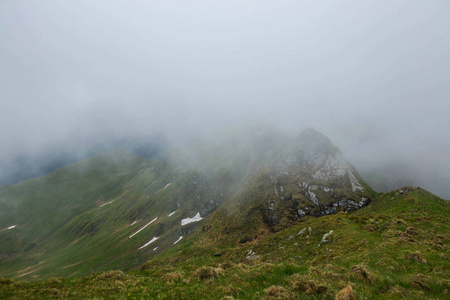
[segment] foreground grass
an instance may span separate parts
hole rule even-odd
[[[397,299],[448,299],[450,295],[450,211],[448,202],[420,189],[409,189],[382,195],[369,206],[351,214],[342,213],[306,221],[263,238],[240,244],[221,244],[211,240],[207,234],[198,233],[195,239],[189,240],[148,262],[138,270],[131,272],[112,271],[92,274],[84,277],[58,278],[37,282],[27,282],[7,280],[0,280],[0,299],[47,299],[51,298],[98,299],[145,299],[156,298],[179,299],[334,299],[339,292],[344,290],[342,299]],[[331,234],[322,242],[323,236],[332,230]]]

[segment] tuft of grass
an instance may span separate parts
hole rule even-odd
[[[226,262],[219,264],[219,268],[221,268],[225,270],[225,269],[229,269],[233,267],[233,264],[229,262]]]
[[[126,278],[126,276],[124,272],[119,270],[111,270],[113,271],[108,271],[101,273],[97,275],[93,278],[94,281],[98,281],[115,280],[125,280]]]
[[[356,297],[353,290],[351,286],[350,285],[340,291],[338,291],[340,292],[336,295],[335,300],[356,300]]]
[[[405,259],[410,260],[416,261],[421,263],[426,264],[427,262],[428,261],[424,258],[422,256],[420,251],[414,251],[416,252],[412,252],[405,256]]]
[[[295,290],[305,294],[308,295],[322,294],[326,292],[328,290],[326,286],[322,284],[320,284],[315,281],[303,276],[299,276],[297,273],[292,279],[292,288]]]
[[[350,269],[349,273],[351,273],[353,277],[357,279],[362,280],[372,285],[376,283],[376,278],[374,274],[366,265],[362,264],[359,264],[354,266]]]
[[[427,291],[431,291],[431,289],[428,283],[431,279],[431,278],[432,277],[421,274],[417,274],[413,275],[410,282],[413,287],[423,289],[421,290]]]
[[[201,280],[211,279],[213,278],[217,278],[222,275],[223,271],[223,269],[221,268],[217,268],[208,266],[204,266],[198,269],[194,272],[194,276]]]
[[[13,282],[13,281],[9,279],[0,278],[0,285],[5,285],[14,283]]]
[[[167,273],[164,275],[164,279],[165,279],[167,284],[174,284],[182,282],[189,284],[190,283],[190,279],[186,277],[186,274],[182,271],[178,270],[173,272]]]
[[[398,285],[394,285],[396,286],[391,287],[388,292],[388,295],[393,298],[406,298],[407,294],[406,289]]]
[[[281,286],[277,286],[273,285],[264,290],[267,295],[268,296],[261,298],[264,299],[268,299],[266,300],[273,299],[295,299],[295,294],[294,294],[285,288]]]

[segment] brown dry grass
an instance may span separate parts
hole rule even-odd
[[[343,289],[336,295],[335,299],[338,300],[356,300],[356,297],[352,288],[349,284],[347,287]]]
[[[376,279],[373,273],[367,266],[363,264],[359,264],[352,267],[350,271],[352,277],[362,280],[372,285],[375,283]]]
[[[267,296],[262,298],[263,299],[268,299],[266,300],[273,299],[295,299],[295,295],[291,292],[285,288],[281,286],[277,286],[273,285],[266,289],[265,290],[266,294],[267,292]]]
[[[222,268],[218,268],[206,266],[198,269],[194,272],[194,276],[201,280],[204,280],[213,278],[217,278],[222,274],[224,270]]]
[[[414,251],[416,252],[412,252],[405,256],[405,259],[412,260],[414,260],[418,262],[426,264],[427,262],[427,260],[421,256],[421,252],[419,251]]]
[[[318,283],[311,279],[309,279],[305,277],[300,276],[297,274],[293,275],[292,284],[293,289],[299,291],[308,295],[320,294],[324,293],[328,290],[326,286]]]

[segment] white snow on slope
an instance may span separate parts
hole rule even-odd
[[[102,207],[109,204],[113,203],[115,201],[110,201],[108,202],[103,204],[98,207]]]
[[[151,240],[142,246],[138,248],[141,249],[156,241],[156,240],[160,238],[158,237],[153,237],[152,240]]]
[[[158,217],[157,217],[148,223],[143,227],[128,237],[130,238],[132,237],[144,229],[149,225],[158,219]]]
[[[136,224],[138,222],[136,221],[132,222],[129,226],[132,226]]]
[[[171,183],[170,182],[163,188],[166,189]]]
[[[152,250],[155,251],[159,248],[157,247],[156,247]]]
[[[169,217],[173,215],[176,211],[174,211],[172,212],[167,216]]]
[[[14,228],[18,225],[14,225],[7,228],[9,230]]]
[[[30,271],[32,272],[29,272],[22,274],[17,277],[20,277],[25,276],[34,272],[35,271]]]
[[[181,223],[182,226],[186,225],[190,223],[199,221],[203,219],[203,217],[202,219],[199,212],[192,218],[187,218],[182,220]]]
[[[174,242],[174,244],[178,243],[183,237],[184,236],[180,236],[177,241]]]

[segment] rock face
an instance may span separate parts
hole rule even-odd
[[[364,192],[364,188],[362,188],[360,184],[356,178],[350,170],[347,170],[349,178],[351,183],[353,193],[354,192]]]
[[[313,129],[307,129],[293,139],[275,132],[266,131],[261,134],[251,135],[232,145],[224,139],[223,143],[211,150],[203,151],[199,158],[200,172],[191,176],[190,180],[183,179],[180,190],[170,196],[174,203],[170,209],[183,208],[190,210],[189,218],[198,212],[204,219],[203,224],[204,232],[216,228],[227,228],[226,232],[256,230],[250,235],[244,234],[243,242],[256,235],[256,231],[260,229],[264,232],[280,230],[303,218],[319,217],[344,211],[356,210],[370,203],[371,189],[359,176],[354,167],[345,160],[338,148],[333,145],[329,138]],[[165,189],[167,194],[176,186],[176,182]],[[220,219],[224,224],[216,226],[214,219]],[[190,232],[180,231],[184,236]]]
[[[334,147],[327,137],[313,129],[307,129],[301,133],[293,144],[283,150],[270,169],[266,183],[273,186],[272,193],[267,193],[264,214],[264,219],[271,227],[275,227],[282,220],[296,219],[308,216],[320,216],[332,214],[342,211],[349,211],[358,209],[370,203],[370,195],[363,186],[368,186],[358,180],[356,170],[344,158],[338,148]]]

